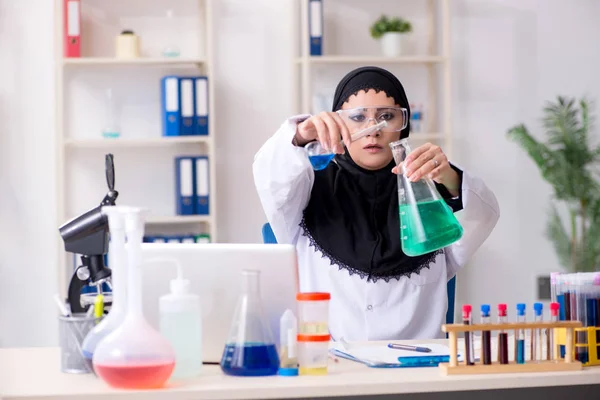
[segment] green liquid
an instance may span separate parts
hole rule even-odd
[[[454,216],[451,208],[446,204],[444,200],[436,200],[417,203],[413,206],[407,205],[399,205],[401,242],[404,253],[410,256],[417,256],[438,250],[455,242],[461,238],[463,233],[462,227]]]

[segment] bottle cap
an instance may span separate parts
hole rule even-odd
[[[525,315],[526,305],[523,303],[519,303],[516,305],[517,311],[517,315],[521,316],[524,315]]]
[[[503,317],[507,316],[507,305],[503,303],[499,304],[498,305],[498,315],[499,317]]]
[[[298,376],[299,372],[298,368],[279,368],[278,373],[281,376]]]
[[[318,292],[315,292],[311,293],[298,293],[296,297],[297,301],[320,301],[328,300],[332,299],[330,293]]]
[[[330,341],[331,337],[329,334],[323,335],[316,335],[298,334],[297,337],[297,341],[300,342],[326,342]]]
[[[170,281],[170,288],[172,293],[175,294],[185,294],[189,293],[190,289],[190,281],[186,279],[177,278]]]
[[[550,305],[551,314],[553,315],[557,315],[557,313],[560,307],[559,303],[555,302],[552,302]]]
[[[467,316],[471,313],[472,309],[472,306],[469,304],[464,304],[462,307],[462,309],[463,315],[467,315]]]
[[[538,302],[539,303],[534,303],[534,307],[535,315],[538,315],[536,316],[542,315],[543,309],[543,304]]]
[[[481,312],[486,315],[489,315],[490,311],[490,307],[491,308],[489,304],[482,304],[481,307]]]

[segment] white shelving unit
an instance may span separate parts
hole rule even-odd
[[[427,17],[427,37],[426,54],[409,54],[399,57],[394,57],[329,54],[325,44],[322,56],[311,56],[309,46],[309,0],[298,0],[300,18],[293,21],[298,42],[300,43],[300,56],[293,59],[299,89],[295,100],[297,113],[311,113],[312,91],[313,79],[316,74],[315,70],[343,65],[348,65],[348,71],[356,67],[369,65],[380,66],[384,68],[421,67],[426,68],[428,80],[427,104],[423,131],[410,134],[411,139],[419,142],[428,141],[440,143],[450,158],[452,152],[451,129],[451,78],[450,15],[448,0],[424,0]],[[323,9],[347,4],[340,0],[323,0]],[[378,1],[364,3],[364,7],[377,8]],[[327,44],[328,24],[326,19],[324,23],[324,39]],[[398,5],[392,17],[402,13],[402,6]],[[343,36],[337,29],[336,36]],[[335,20],[337,25],[345,22]]]
[[[81,58],[65,58],[63,48],[64,0],[55,0],[55,36],[56,84],[55,88],[57,187],[57,224],[61,224],[85,211],[79,204],[75,211],[68,203],[78,196],[78,189],[70,182],[69,173],[81,167],[81,160],[89,156],[94,158],[94,165],[102,174],[98,186],[105,186],[104,173],[104,155],[113,151],[129,154],[139,155],[145,152],[153,152],[149,162],[153,163],[155,154],[163,159],[168,151],[189,154],[208,155],[210,174],[210,215],[181,216],[168,214],[164,215],[151,212],[146,221],[147,231],[156,232],[164,228],[167,233],[180,229],[198,234],[209,233],[212,241],[217,241],[216,212],[216,170],[214,138],[215,134],[215,114],[214,85],[211,80],[213,54],[212,43],[212,0],[187,0],[193,7],[197,7],[199,18],[192,21],[199,33],[197,55],[185,57],[171,58],[162,58],[159,54],[133,59],[114,59],[108,51],[95,52],[85,48],[83,37],[86,33],[86,22],[82,16],[81,27],[82,37]],[[193,69],[193,75],[204,75],[209,77],[208,93],[209,121],[209,136],[161,137],[158,126],[151,134],[129,137],[124,130],[121,137],[112,139],[102,138],[99,132],[97,136],[82,136],[70,123],[67,108],[71,77],[76,76],[79,80],[88,70],[107,78],[127,70],[133,81],[148,70],[155,70],[154,74],[167,75],[181,70],[183,76]],[[181,6],[164,0],[150,4],[139,1],[131,4],[111,2],[106,7],[122,7],[127,11],[129,20],[139,24],[140,16],[151,19],[156,17],[156,8],[161,7],[165,9]],[[72,255],[65,253],[63,240],[58,236],[59,256],[58,265],[59,291],[65,293],[72,271]],[[136,182],[125,187],[120,176],[126,172],[115,165],[116,189],[120,193],[117,204],[124,194],[134,191],[141,196],[152,192],[150,185]],[[82,8],[89,2],[92,8],[104,8],[106,3],[98,0],[81,0]],[[168,185],[175,198],[174,163],[170,158],[168,164],[174,167]],[[134,174],[143,174],[146,166],[136,165]],[[151,90],[156,89],[156,95],[160,96],[160,82],[156,81]],[[101,197],[94,203],[87,204],[87,210],[96,206],[101,202]],[[160,115],[160,108],[146,110]],[[182,18],[188,23],[191,16],[183,14]],[[92,20],[108,12],[92,15]],[[110,44],[114,38],[101,38]],[[148,12],[140,7],[155,7]],[[178,40],[185,37],[178,32]],[[98,30],[105,30],[107,26],[103,25]]]

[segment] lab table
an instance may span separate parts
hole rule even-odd
[[[227,399],[283,399],[288,398],[313,399],[320,398],[387,399],[408,398],[418,400],[442,399],[446,400],[483,399],[489,400],[504,399],[517,400],[522,398],[551,400],[556,399],[600,399],[600,367],[585,368],[581,371],[571,372],[469,375],[444,376],[437,367],[419,368],[380,369],[369,368],[358,363],[342,359],[330,363],[330,370],[327,376],[273,377],[232,377],[223,375],[218,365],[204,365],[200,376],[187,382],[172,384],[166,389],[147,391],[127,391],[112,389],[92,374],[75,375],[60,373],[60,348],[49,347],[45,348],[16,348],[0,349],[0,400],[32,400],[78,399],[91,400],[134,400],[139,399],[160,400]],[[430,342],[447,343],[444,339]]]

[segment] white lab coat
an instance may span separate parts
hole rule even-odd
[[[298,256],[300,291],[318,291],[331,293],[329,325],[332,338],[361,341],[371,340],[423,339],[444,337],[440,329],[445,320],[447,308],[447,283],[469,259],[490,234],[499,217],[499,207],[495,196],[482,180],[464,170],[462,185],[462,196],[463,208],[461,220],[465,233],[460,241],[444,249],[444,254],[438,255],[434,263],[420,272],[400,279],[369,281],[331,264],[321,253],[315,251],[299,225],[309,200],[314,178],[313,170],[303,148],[296,147],[291,143],[296,131],[297,122],[308,117],[304,115],[288,119],[255,155],[253,170],[255,183],[266,217],[272,228],[278,243],[295,244]]]

